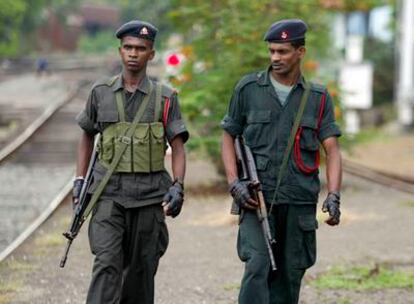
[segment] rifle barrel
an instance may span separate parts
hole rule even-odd
[[[72,243],[73,239],[68,239],[67,246],[66,244],[65,250],[60,262],[60,266],[62,269],[65,265],[67,258],[70,247]]]

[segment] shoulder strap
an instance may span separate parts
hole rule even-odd
[[[323,116],[325,108],[326,102],[326,92],[324,92],[321,97],[319,108],[318,118],[317,125],[318,132],[319,132]]]
[[[118,78],[120,75],[116,75],[114,76],[107,81],[107,85],[110,86],[112,86]]]
[[[156,122],[160,120],[161,116],[162,98],[162,86],[161,84],[157,82],[156,84],[155,97],[155,105],[154,118],[154,122]]]
[[[137,112],[137,113],[132,124],[124,136],[120,138],[120,143],[119,147],[115,152],[114,158],[105,174],[97,188],[93,194],[90,202],[83,215],[84,221],[90,213],[97,202],[109,180],[120,160],[127,147],[127,146],[131,144],[131,138],[149,102],[150,96],[153,90],[153,85],[150,81],[150,86],[149,93],[145,96],[141,105]]]
[[[296,133],[298,129],[305,107],[307,103],[310,91],[310,87],[308,83],[305,85],[305,89],[301,99],[300,105],[297,113],[295,119],[290,135],[281,166],[279,170],[277,179],[277,183],[271,203],[270,210],[271,211],[277,195],[282,180],[284,175],[289,158],[293,145]]]
[[[123,90],[118,90],[115,94],[116,98],[117,108],[119,115],[121,123],[126,121],[125,116],[125,114],[124,98],[123,99],[124,95]]]

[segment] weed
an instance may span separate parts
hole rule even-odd
[[[339,289],[356,290],[374,290],[390,288],[414,288],[414,273],[401,271],[396,271],[383,265],[376,264],[374,267],[363,266],[343,267],[336,267],[325,273],[317,277],[311,284],[319,288]]]

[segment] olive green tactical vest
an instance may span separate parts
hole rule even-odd
[[[153,90],[153,85],[150,80],[150,88],[149,93],[145,96],[133,122],[125,122],[124,95],[121,89],[115,93],[118,113],[120,121],[107,127],[103,132],[99,144],[99,159],[101,164],[108,169],[114,157],[115,153],[119,148],[121,141],[128,144],[114,172],[126,172],[130,173],[134,172],[147,173],[164,170],[164,159],[166,148],[164,129],[163,123],[160,120],[162,113],[162,107],[161,84],[156,83],[155,96],[155,109],[153,122],[149,123],[140,123],[139,121],[143,115],[148,109],[149,99]],[[137,126],[132,136],[127,138],[125,135],[135,121]],[[141,107],[146,107],[142,111]]]

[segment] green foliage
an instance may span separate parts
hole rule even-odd
[[[171,10],[171,0],[159,0],[155,1],[151,0],[143,0],[139,1],[133,0],[119,0],[115,2],[112,0],[90,0],[89,2],[96,4],[107,4],[114,5],[120,8],[121,12],[121,22],[126,22],[134,19],[138,19],[142,20],[147,21],[153,24],[159,29],[159,33],[157,37],[157,48],[164,42],[169,33],[171,29],[171,24],[166,16],[168,11]]]
[[[395,271],[384,266],[379,266],[377,265],[372,268],[367,266],[349,267],[336,267],[326,273],[319,276],[312,284],[318,288],[358,290],[378,290],[388,288],[414,288],[414,273],[409,272]]]
[[[170,32],[174,31],[169,20],[167,16],[168,12],[172,9],[171,6],[171,0],[159,0],[155,1],[149,0],[144,1],[128,0],[121,0],[128,5],[123,6],[122,14],[123,20],[128,21],[134,19],[141,19],[149,22],[155,25],[159,29],[159,33],[157,34],[156,47],[158,48],[162,48]]]
[[[18,50],[19,42],[19,33],[20,35],[19,27],[23,19],[23,15],[27,9],[26,1],[22,0],[2,0],[0,3],[0,57],[10,56],[15,54]]]
[[[79,4],[79,0],[1,0],[0,5],[0,58],[5,57],[15,57],[33,50],[32,47],[34,43],[36,30],[40,24],[44,21],[45,14],[44,13],[46,9],[53,10],[60,19],[64,19],[68,13],[75,10]]]
[[[206,1],[198,0],[172,0],[172,5],[175,9],[170,12],[170,16],[178,31],[184,32],[184,38],[190,49],[186,65],[182,71],[188,81],[180,84],[180,96],[183,109],[189,123],[195,131],[192,140],[196,137],[199,144],[208,148],[213,159],[219,155],[219,144],[210,147],[213,137],[218,144],[221,131],[219,124],[224,115],[234,87],[244,74],[264,69],[268,66],[269,62],[266,44],[263,40],[263,36],[271,24],[278,20],[286,18],[303,18],[310,27],[307,37],[307,43],[308,49],[307,60],[326,55],[325,51],[329,45],[328,33],[330,16],[321,10],[317,0],[301,1],[279,1],[263,0],[259,1],[241,0]],[[195,67],[202,65],[201,70]]]
[[[333,10],[344,12],[361,11],[368,11],[374,8],[379,6],[390,5],[395,5],[396,0],[354,0],[332,1],[326,1],[320,0],[321,4],[324,4],[324,6]]]
[[[94,36],[92,37],[86,34],[82,35],[79,41],[78,48],[80,52],[90,54],[95,54],[114,53],[120,44],[118,39],[114,39],[114,34],[112,30],[110,31],[105,31],[99,32]]]

